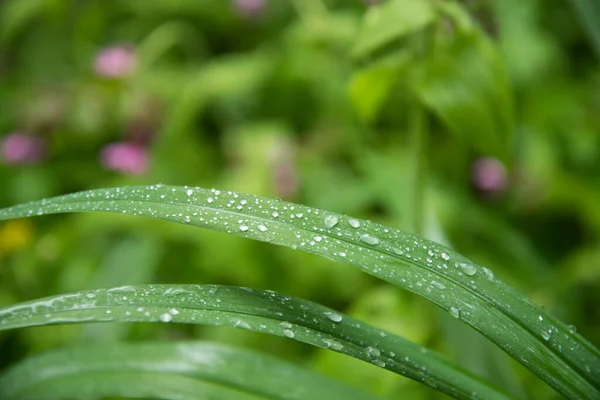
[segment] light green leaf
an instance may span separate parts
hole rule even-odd
[[[453,25],[450,32],[443,31],[439,33],[431,56],[423,60],[423,65],[416,71],[413,89],[422,102],[436,114],[456,134],[484,154],[494,155],[506,162],[510,161],[512,133],[514,129],[512,95],[503,62],[497,48],[484,33],[475,27],[468,24],[467,18],[459,7],[446,6],[445,10],[452,17]]]
[[[433,23],[435,18],[435,14],[430,1],[426,0],[391,0],[372,7],[367,11],[357,38],[353,53],[357,57],[364,57],[369,55],[392,42],[418,31]]]
[[[95,322],[171,322],[230,326],[285,337],[343,353],[416,380],[457,398],[469,400],[474,392],[491,399],[506,399],[506,396],[477,379],[451,365],[441,357],[423,347],[322,306],[302,300],[285,296],[272,292],[225,286],[173,285],[142,285],[93,290],[51,297],[0,308],[0,330],[52,324]]]
[[[371,396],[303,368],[298,367],[273,357],[235,347],[209,342],[187,342],[173,343],[149,342],[105,345],[83,346],[60,350],[29,358],[12,368],[0,377],[0,398],[5,400],[37,398],[56,399],[83,397],[81,388],[85,388],[88,396],[103,396],[146,395],[154,398],[159,396],[179,399],[185,393],[187,398],[209,398],[208,393],[213,393],[219,398],[247,398],[251,399],[264,398],[286,400],[314,399],[319,400],[339,399],[374,400]],[[186,386],[194,390],[186,394]]]
[[[407,62],[410,62],[410,57],[408,53],[401,53],[392,59],[388,59],[385,63],[379,63],[375,66],[360,70],[354,74],[349,89],[349,95],[353,105],[360,117],[366,122],[371,122],[376,118],[378,113],[394,87],[395,82],[399,79],[404,67]]]
[[[497,280],[491,271],[476,264],[450,249],[425,239],[374,223],[304,206],[243,194],[198,188],[156,185],[94,190],[39,201],[0,210],[0,219],[68,212],[100,211],[132,214],[198,226],[286,246],[354,265],[368,273],[427,298],[477,330],[561,393],[570,398],[594,399],[600,397],[600,352],[581,336],[546,310],[535,305],[511,287]]]

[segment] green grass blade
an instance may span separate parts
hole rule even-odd
[[[511,287],[497,280],[492,272],[475,264],[459,254],[434,242],[368,221],[364,221],[304,206],[242,194],[195,188],[156,185],[94,190],[53,198],[0,210],[0,220],[21,217],[55,213],[97,211],[125,213],[202,227],[290,247],[357,266],[368,273],[427,298],[477,330],[565,396],[569,398],[600,399],[600,352],[580,335],[546,310],[535,305]]]
[[[119,396],[130,395],[138,389],[137,395],[150,394],[154,397],[165,390],[172,390],[172,385],[164,385],[172,377],[176,380],[183,378],[186,382],[193,377],[204,389],[196,393],[202,393],[209,389],[219,393],[220,398],[263,398],[283,400],[322,399],[374,400],[371,396],[320,375],[270,356],[222,344],[207,342],[188,342],[174,343],[152,342],[148,343],[132,343],[75,347],[56,351],[29,358],[12,368],[0,378],[0,398],[6,400],[26,399],[44,395],[44,399],[50,400],[47,393],[52,393],[55,399],[82,397],[79,385],[92,388],[95,392],[88,395]],[[160,381],[153,381],[153,387],[148,391],[146,376],[157,376]],[[121,374],[129,377],[129,384],[121,385]],[[225,397],[231,393],[238,397]]]
[[[245,393],[216,384],[197,380],[190,377],[147,372],[99,372],[88,374],[84,374],[56,379],[43,384],[30,387],[19,393],[17,397],[2,397],[6,400],[54,400],[77,399],[100,399],[111,396],[117,395],[127,398],[159,399],[174,400],[257,400],[265,398]]]
[[[329,349],[363,360],[418,381],[459,399],[471,399],[473,392],[486,399],[507,399],[505,395],[478,379],[450,364],[440,356],[404,339],[373,327],[314,303],[269,292],[236,287],[207,285],[141,285],[88,291],[56,296],[0,308],[0,330],[51,324],[94,322],[171,322],[230,326],[285,337]]]

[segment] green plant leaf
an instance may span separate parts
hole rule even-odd
[[[392,42],[422,29],[434,22],[435,18],[435,13],[430,1],[424,0],[391,0],[372,7],[367,11],[357,38],[353,53],[357,57],[364,57],[369,55]]]
[[[374,223],[304,206],[242,194],[211,189],[154,185],[92,190],[20,205],[0,210],[0,219],[4,219],[56,213],[96,211],[124,213],[198,226],[286,246],[354,265],[368,273],[427,298],[477,330],[565,396],[571,398],[594,399],[600,397],[600,352],[589,342],[546,310],[535,305],[511,287],[496,279],[491,271],[476,264],[450,249],[419,237]]]
[[[514,127],[511,92],[507,74],[501,57],[496,48],[482,31],[469,24],[469,19],[456,4],[447,4],[441,9],[452,17],[452,32],[438,32],[435,46],[430,57],[425,58],[415,72],[415,79],[412,86],[414,91],[424,104],[429,108],[457,135],[483,153],[497,156],[507,163],[510,159],[512,134]]]
[[[199,389],[191,398],[206,398],[206,393],[215,392],[217,398],[264,398],[285,400],[312,399],[356,399],[369,400],[373,397],[354,388],[348,387],[321,375],[270,356],[235,347],[209,342],[182,342],[178,343],[151,342],[116,344],[109,346],[83,346],[59,350],[26,359],[0,377],[0,398],[7,400],[36,398],[55,399],[82,397],[81,387],[87,388],[86,396],[117,396],[146,394],[154,398],[159,394],[181,389],[176,385],[171,385],[171,379]],[[171,395],[164,397],[178,398]],[[179,395],[188,391],[182,390]]]
[[[93,322],[171,322],[225,326],[230,326],[285,337],[340,352],[414,379],[457,398],[470,399],[474,392],[486,398],[507,399],[505,395],[474,377],[452,365],[436,354],[418,345],[317,304],[267,291],[261,291],[244,288],[210,285],[139,285],[87,291],[55,296],[11,306],[0,308],[0,330],[42,325]]]

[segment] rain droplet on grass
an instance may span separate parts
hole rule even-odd
[[[355,228],[359,228],[361,224],[359,223],[361,222],[356,219],[351,218],[351,219],[348,220],[349,225]]]
[[[326,228],[332,228],[339,223],[339,218],[335,215],[328,215],[324,217],[324,224]]]
[[[170,313],[164,313],[159,316],[159,320],[162,322],[167,323],[172,321],[173,317]]]
[[[576,326],[574,325],[568,325],[568,327],[569,333],[574,334],[577,332]]]
[[[194,190],[193,189],[189,189],[186,191],[186,195],[189,196],[191,196],[194,192]]]
[[[343,318],[342,315],[339,314],[335,312],[329,311],[325,311],[324,314],[327,318],[334,322],[341,322]]]
[[[212,203],[214,201],[212,197],[208,197],[207,200],[208,203]]]
[[[257,229],[262,232],[265,232],[269,229],[264,225],[262,224],[257,226]]]
[[[243,232],[244,232],[248,231],[249,227],[247,225],[243,225],[243,224],[239,226],[239,230]]]
[[[432,287],[433,286],[434,286],[439,289],[442,290],[446,289],[446,287],[443,283],[433,280],[431,282]]]
[[[494,281],[494,274],[490,269],[483,267],[485,268],[482,268],[483,271],[489,281]]]
[[[293,331],[289,329],[285,329],[283,332],[284,336],[290,338],[294,338],[295,336],[294,332]]]
[[[360,239],[361,241],[370,245],[377,245],[381,242],[379,238],[372,236],[368,234],[364,234],[360,236]]]
[[[376,358],[380,356],[381,355],[381,351],[377,348],[372,346],[368,346],[366,350],[367,352],[367,356],[370,358]]]
[[[551,336],[551,331],[542,330],[541,333],[542,338],[547,341],[550,340]]]
[[[446,252],[442,252],[444,253],[441,253],[441,257],[445,260],[446,260],[446,261],[450,259],[450,257]]]
[[[449,313],[455,318],[460,318],[460,311],[459,309],[455,307],[452,307],[449,309]]]
[[[477,269],[474,265],[467,263],[459,263],[459,266],[464,274],[471,276],[475,275],[477,271]]]

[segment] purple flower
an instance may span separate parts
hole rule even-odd
[[[138,175],[145,173],[147,171],[149,162],[146,148],[135,143],[127,142],[117,142],[108,145],[103,149],[100,156],[101,162],[106,169],[122,172],[127,174]]]
[[[233,0],[233,5],[237,12],[241,17],[250,19],[260,17],[263,13],[266,7],[267,0]]]
[[[133,72],[137,64],[137,59],[133,49],[130,47],[123,45],[117,45],[102,49],[97,55],[94,64],[94,68],[97,74],[100,76],[108,78],[121,78],[128,75]]]
[[[492,157],[484,157],[475,161],[472,167],[472,177],[473,186],[485,194],[493,197],[504,191],[508,185],[508,177],[506,168],[500,161]]]
[[[35,164],[41,161],[45,154],[45,142],[43,139],[30,136],[24,133],[16,132],[8,135],[2,140],[1,145],[2,160],[7,164],[23,165],[26,164]]]

